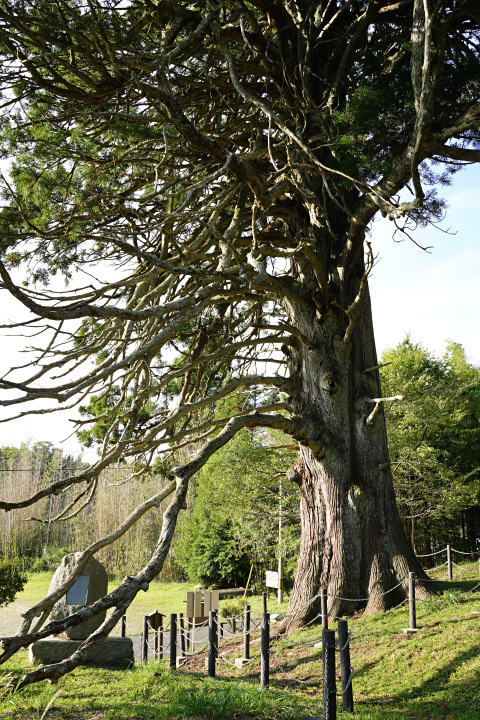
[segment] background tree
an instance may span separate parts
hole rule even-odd
[[[22,590],[27,581],[27,577],[23,569],[22,564],[19,558],[5,556],[0,559],[0,606],[5,605],[13,601],[16,594]]]
[[[430,552],[431,540],[443,545],[459,536],[458,528],[462,530],[463,539],[469,538],[473,544],[480,528],[475,522],[477,509],[480,502],[480,377],[478,369],[467,362],[463,348],[456,343],[450,342],[443,358],[437,358],[424,348],[407,337],[401,344],[383,354],[382,361],[386,365],[381,369],[382,385],[386,394],[401,389],[403,400],[392,405],[387,417],[387,428],[396,494],[400,512],[410,533],[412,543],[418,552]]]
[[[479,10],[475,0],[409,0],[392,4],[377,0],[255,0],[249,3],[140,2],[123,6],[107,0],[86,7],[77,0],[0,1],[1,88],[8,113],[2,124],[2,154],[12,160],[9,176],[4,178],[0,233],[3,254],[0,275],[3,286],[32,313],[25,326],[44,330],[46,337],[34,371],[9,373],[0,383],[14,412],[48,397],[68,408],[92,393],[106,397],[114,386],[120,389],[117,403],[104,409],[109,421],[100,460],[87,470],[45,489],[45,494],[76,485],[79,503],[95,492],[100,471],[121,457],[135,458],[135,472],[146,471],[158,452],[191,445],[191,452],[166,475],[165,487],[138,508],[115,532],[87,548],[75,572],[92,552],[113,541],[140,516],[174,492],[157,544],[145,566],[103,599],[76,614],[79,621],[105,608],[114,609],[98,631],[65,663],[27,673],[21,684],[68,672],[117,622],[136,593],[161,571],[190,478],[243,427],[275,428],[299,442],[299,459],[290,476],[300,487],[302,535],[298,568],[286,629],[317,615],[319,586],[328,587],[331,612],[338,615],[353,610],[342,598],[368,598],[368,613],[397,601],[392,590],[412,570],[422,574],[402,527],[394,497],[378,373],[368,289],[373,252],[364,235],[377,211],[406,227],[438,217],[443,208],[430,184],[445,181],[442,172],[479,159]],[[19,638],[3,639],[3,659],[35,639],[63,629],[61,622],[41,628],[54,597],[27,613]],[[86,285],[60,294],[28,285],[60,272],[70,277],[75,270],[86,272]],[[230,394],[237,409],[254,389],[258,404],[217,417],[214,406]],[[17,503],[0,502],[4,510],[34,503],[45,495],[37,493]],[[21,266],[26,286],[16,282],[15,267]],[[144,416],[148,402],[160,409]],[[409,187],[408,200],[398,193]]]
[[[190,579],[209,585],[228,586],[246,584],[252,563],[255,569],[251,582],[264,587],[265,570],[276,568],[279,556],[284,558],[285,577],[292,582],[295,571],[300,533],[298,513],[298,488],[287,481],[285,476],[295,454],[290,447],[281,445],[284,438],[270,431],[243,430],[239,432],[231,442],[216,453],[200,471],[198,481],[191,486],[192,511],[181,517],[172,551],[177,562],[184,568]]]

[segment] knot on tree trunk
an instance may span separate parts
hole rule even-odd
[[[301,469],[298,463],[293,466],[286,471],[286,475],[288,480],[295,483],[300,486],[302,481]]]

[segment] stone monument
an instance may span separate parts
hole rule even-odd
[[[105,596],[108,590],[108,578],[105,568],[98,560],[91,558],[83,568],[80,575],[64,596],[53,607],[47,622],[63,620],[88,605]],[[30,661],[45,664],[62,661],[76,651],[87,638],[101,626],[106,616],[106,610],[74,627],[66,629],[65,633],[57,638],[40,640],[30,646],[29,653]],[[128,638],[108,637],[90,652],[87,659],[88,662],[102,664],[134,660],[132,639]],[[49,594],[56,591],[69,577],[80,553],[73,553],[65,556],[53,576],[49,588]]]

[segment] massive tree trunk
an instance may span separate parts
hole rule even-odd
[[[321,587],[327,588],[329,614],[336,615],[351,614],[361,606],[372,612],[391,607],[404,597],[409,569],[415,571],[420,578],[425,577],[406,537],[397,511],[388,452],[385,420],[377,362],[367,281],[363,260],[359,259],[352,277],[349,281],[341,271],[331,288],[338,287],[337,300],[330,300],[323,313],[309,303],[288,305],[292,324],[302,334],[303,341],[296,337],[284,352],[289,356],[292,372],[291,396],[297,416],[301,417],[309,439],[300,446],[298,463],[290,472],[290,477],[300,487],[301,545],[297,573],[284,628],[290,630],[309,621],[320,612],[318,593]],[[298,270],[298,278],[307,294],[319,291],[311,269],[305,267]]]

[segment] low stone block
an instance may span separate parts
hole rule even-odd
[[[29,659],[31,663],[49,664],[63,661],[67,658],[81,646],[83,641],[55,639],[42,639],[32,644],[29,649]],[[94,648],[88,656],[85,662],[99,664],[113,664],[122,663],[126,661],[133,663],[134,659],[133,643],[131,638],[125,638],[109,637],[100,645]]]
[[[243,668],[245,666],[250,663],[250,660],[246,659],[242,657],[243,658],[235,658],[234,660],[235,666],[239,668]]]

